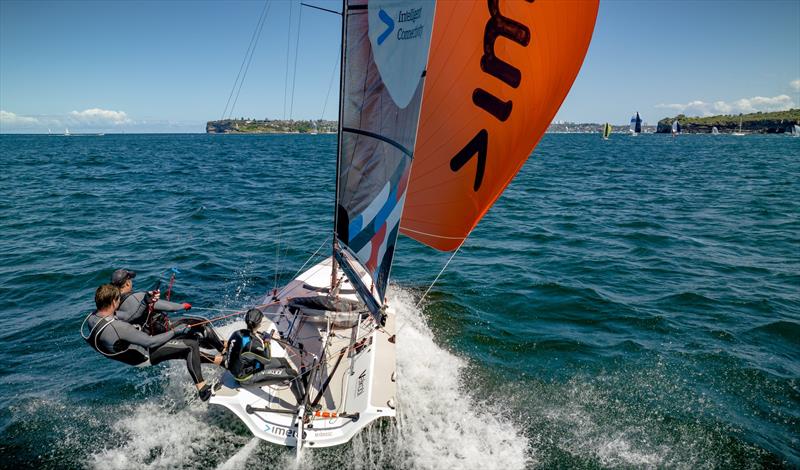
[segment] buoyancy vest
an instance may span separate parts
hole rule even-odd
[[[249,376],[265,368],[259,361],[254,358],[257,356],[266,359],[270,359],[270,353],[269,346],[256,334],[251,333],[248,329],[243,329],[235,332],[229,340],[226,361],[227,368],[235,378],[241,378]]]
[[[144,366],[149,365],[149,357],[143,352],[137,348],[131,347],[130,343],[120,340],[113,345],[113,351],[106,351],[99,341],[100,334],[117,319],[112,316],[108,316],[100,319],[91,330],[88,336],[83,336],[83,324],[81,328],[81,335],[86,342],[94,349],[105,357],[134,366]],[[94,312],[84,319],[85,324]]]

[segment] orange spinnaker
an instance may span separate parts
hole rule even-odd
[[[581,66],[590,42],[597,15],[599,0],[487,0],[481,1],[441,1],[437,4],[417,141],[401,227],[403,233],[438,250],[453,250],[459,246],[520,169],[549,125],[566,96]]]

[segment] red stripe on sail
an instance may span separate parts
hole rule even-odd
[[[377,269],[378,259],[378,254],[382,245],[385,241],[386,232],[387,228],[385,221],[381,227],[376,233],[373,237],[371,241],[371,252],[370,257],[366,265],[370,272],[374,274]]]

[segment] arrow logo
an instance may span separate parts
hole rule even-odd
[[[450,167],[453,172],[459,171],[477,153],[476,173],[473,188],[476,193],[480,189],[485,171],[488,141],[488,133],[486,129],[481,129],[470,142],[451,159],[450,163]]]
[[[378,15],[380,20],[386,24],[387,28],[377,39],[377,44],[382,46],[382,44],[393,30],[394,28],[394,22],[390,16],[381,8]]]

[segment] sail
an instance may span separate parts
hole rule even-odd
[[[543,0],[509,1],[488,0],[477,2],[440,2],[437,7],[424,93],[417,145],[401,225],[401,232],[438,250],[452,250],[458,247],[499,196],[527,159],[557,112],[579,71],[592,36],[599,1],[565,2]]]
[[[340,131],[335,228],[336,239],[334,252],[337,260],[373,313],[382,305],[389,276],[414,151],[435,6],[432,1],[416,0],[346,0],[344,11],[344,46],[340,111]],[[364,285],[361,274],[365,270],[369,275],[372,285]]]
[[[635,123],[634,132],[637,133],[641,133],[641,127],[642,121],[638,112],[637,111],[635,118]]]
[[[712,129],[712,134],[716,135],[719,134],[718,128],[715,126],[713,126]]]
[[[606,139],[609,137],[612,131],[611,125],[609,123],[605,123],[603,133],[603,138]]]
[[[680,126],[677,120],[674,120],[672,124],[672,133],[675,134],[679,133],[680,131]]]

